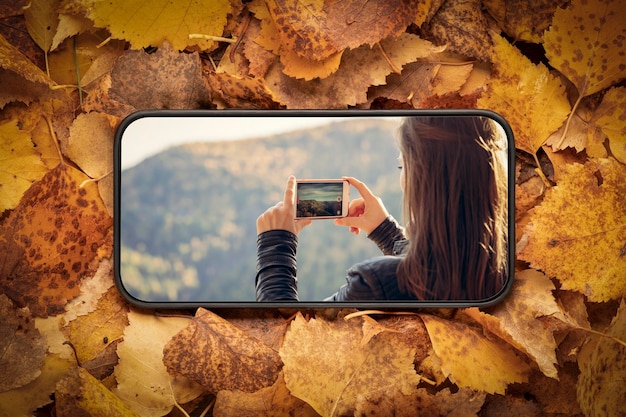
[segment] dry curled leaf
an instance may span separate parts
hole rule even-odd
[[[176,334],[165,346],[163,361],[169,372],[183,375],[202,385],[210,392],[216,393],[222,390],[236,390],[251,392],[273,385],[278,377],[282,364],[278,352],[217,315],[207,310],[200,308],[187,327]]]
[[[62,313],[67,302],[79,294],[81,281],[95,272],[100,248],[108,241],[107,235],[113,223],[100,198],[96,183],[81,184],[90,177],[64,163],[45,174],[43,178],[28,189],[19,204],[0,226],[0,253],[4,254],[4,259],[0,266],[0,289],[21,306],[28,306],[34,315],[40,317]]]

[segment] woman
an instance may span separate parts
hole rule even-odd
[[[403,215],[406,227],[402,229],[388,213],[382,201],[372,193],[365,184],[354,178],[345,177],[362,197],[350,201],[348,216],[334,221],[336,225],[348,227],[352,233],[364,232],[381,250],[383,255],[360,263],[349,269],[346,284],[326,300],[341,301],[424,300],[453,301],[485,300],[496,295],[504,286],[507,279],[507,229],[506,138],[495,122],[488,118],[472,116],[407,117],[400,128],[401,173],[400,180],[404,197]],[[295,178],[290,175],[282,202],[270,208],[257,219],[257,266],[256,287],[257,301],[297,301],[296,254],[298,233],[312,220],[295,220]]]

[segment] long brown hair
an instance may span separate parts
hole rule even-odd
[[[400,289],[422,300],[483,300],[496,295],[504,287],[507,270],[507,218],[506,138],[500,126],[489,118],[476,116],[433,116],[429,117],[407,117],[400,128],[399,142],[404,168],[404,221],[409,242],[406,256],[399,265],[397,272]]]

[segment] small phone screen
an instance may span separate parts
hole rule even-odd
[[[311,217],[339,217],[343,216],[343,182],[302,182],[297,184],[297,194],[296,217],[300,218]]]

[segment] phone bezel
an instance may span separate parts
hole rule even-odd
[[[121,121],[116,130],[114,141],[114,242],[113,251],[115,284],[124,298],[135,307],[147,309],[193,309],[201,307],[211,309],[219,309],[244,308],[248,309],[287,308],[308,309],[331,308],[382,309],[388,310],[434,308],[450,308],[485,307],[493,305],[504,299],[509,293],[514,281],[515,249],[515,148],[513,131],[508,123],[500,114],[484,109],[408,109],[386,110],[240,110],[226,109],[224,110],[143,110],[132,113]],[[170,118],[191,117],[248,117],[364,117],[455,116],[480,116],[489,118],[500,124],[507,138],[508,230],[508,279],[500,292],[484,300],[434,300],[396,301],[392,300],[370,301],[347,301],[337,302],[317,301],[269,302],[247,301],[209,301],[205,302],[171,301],[148,301],[136,298],[126,290],[120,271],[120,225],[121,203],[121,143],[125,130],[137,120],[150,117]]]

